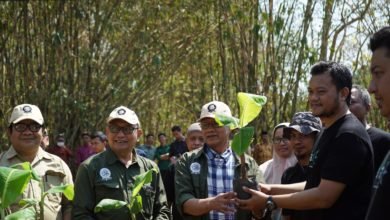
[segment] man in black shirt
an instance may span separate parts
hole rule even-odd
[[[287,169],[283,174],[281,181],[282,184],[286,184],[297,183],[301,182],[306,181],[307,177],[307,170],[311,153],[316,137],[316,136],[321,129],[321,120],[317,117],[313,116],[311,112],[299,112],[295,113],[293,117],[289,127],[284,128],[283,133],[285,137],[289,139],[292,146],[294,150],[294,153],[298,161],[294,166]],[[282,209],[283,220],[294,220],[301,219],[302,213],[299,211],[287,209]]]
[[[284,185],[261,185],[262,192],[249,189],[244,189],[253,195],[249,200],[237,200],[237,205],[244,209],[249,209],[253,211],[265,208],[272,209],[277,207],[298,210],[304,210],[305,219],[315,220],[320,219],[364,219],[370,195],[373,177],[373,156],[371,142],[365,129],[358,119],[349,112],[348,105],[350,101],[350,92],[352,85],[352,75],[349,69],[343,65],[333,62],[319,62],[313,66],[310,72],[312,76],[309,82],[309,102],[313,115],[320,117],[324,127],[320,133],[314,146],[310,159],[308,171],[308,178],[306,182]]]
[[[368,91],[364,88],[358,85],[353,85],[351,92],[351,103],[349,107],[351,112],[362,122],[366,129],[370,137],[373,148],[374,156],[374,169],[375,173],[376,173],[383,160],[390,148],[390,134],[378,128],[370,126],[367,122],[367,116],[371,108],[371,99]]]
[[[177,159],[179,159],[184,153],[188,151],[187,148],[184,135],[182,134],[180,126],[176,125],[171,128],[172,134],[175,138],[175,139],[170,145],[170,147],[169,156],[172,164],[175,164]]]
[[[388,121],[388,126],[390,129],[390,26],[387,26],[375,33],[370,40],[370,49],[373,53],[371,63],[371,74],[372,78],[368,89],[370,93],[374,94],[376,101],[381,113]],[[370,204],[366,218],[368,220],[384,220],[390,219],[389,205],[390,203],[390,150],[378,170],[373,187],[373,192]]]

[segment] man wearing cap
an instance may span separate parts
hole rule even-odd
[[[9,121],[7,133],[11,143],[11,147],[7,151],[0,154],[0,166],[4,166],[9,167],[15,164],[25,162],[29,162],[34,170],[43,181],[43,190],[40,186],[40,182],[32,179],[27,185],[25,190],[21,196],[21,199],[33,198],[39,200],[41,200],[42,190],[47,191],[53,186],[68,184],[73,184],[71,171],[64,161],[58,157],[43,150],[40,146],[43,138],[44,120],[40,110],[37,106],[29,104],[22,104],[14,107]],[[62,220],[63,219],[71,219],[71,203],[63,196],[59,193],[48,194],[44,202],[44,219]],[[21,207],[16,203],[11,205],[7,212],[15,212]],[[40,210],[37,205],[37,210]]]
[[[230,109],[225,103],[217,101],[213,101],[203,106],[199,120],[202,129],[202,133],[206,143],[204,147],[187,153],[177,162],[176,169],[175,190],[177,207],[184,219],[209,219],[213,220],[220,219],[251,219],[251,213],[246,211],[238,210],[237,213],[234,204],[235,192],[233,192],[233,179],[239,178],[241,165],[239,158],[232,150],[229,144],[229,137],[231,133],[229,126],[219,126],[215,120],[215,115],[219,114],[228,116],[232,116]],[[258,170],[257,164],[251,156],[246,156],[245,166],[248,168],[248,177],[255,177],[259,182],[262,178]]]
[[[135,147],[137,140],[142,134],[140,123],[136,114],[131,110],[124,106],[120,106],[112,111],[107,120],[106,131],[109,147],[106,151],[91,157],[81,164],[76,178],[73,216],[73,220],[102,219],[128,220],[130,217],[130,213],[127,207],[95,213],[93,208],[103,199],[112,199],[124,201],[129,203],[135,176],[154,168],[159,169],[153,161],[135,154]],[[164,187],[160,173],[152,173],[152,182],[143,186],[139,193],[142,198],[142,207],[141,212],[136,215],[136,220],[147,219],[157,219],[161,220],[170,218],[170,214],[167,203]]]
[[[294,114],[292,121],[288,127],[285,127],[283,133],[286,138],[290,140],[290,143],[293,148],[296,157],[299,161],[292,167],[286,169],[282,176],[281,181],[282,184],[286,184],[297,183],[301,182],[306,181],[307,177],[307,171],[310,157],[314,143],[316,139],[316,136],[321,129],[321,120],[317,117],[313,116],[311,112],[299,112]],[[283,209],[282,213],[284,220],[292,220],[301,218],[301,213],[298,211],[287,209]]]

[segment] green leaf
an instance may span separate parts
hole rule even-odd
[[[240,155],[244,154],[252,141],[254,133],[254,128],[252,127],[242,127],[236,135],[235,133],[232,143],[232,148],[234,152],[240,156]]]
[[[221,126],[229,126],[231,130],[232,130],[239,127],[238,126],[239,120],[237,118],[228,116],[226,115],[220,114],[216,114],[215,117],[215,121]]]
[[[143,185],[151,182],[152,180],[152,173],[154,172],[158,173],[158,170],[155,168],[153,168],[144,173],[140,174],[136,176],[135,175],[134,187],[132,191],[132,197],[135,197],[139,192]]]
[[[27,206],[27,207],[36,205],[40,202],[36,199],[32,198],[24,198],[26,199],[22,199],[19,201],[19,205],[22,206]]]
[[[74,185],[72,184],[67,184],[65,185],[55,186],[49,189],[49,190],[45,192],[45,195],[51,193],[63,193],[68,200],[73,200],[74,194]]]
[[[127,203],[123,201],[110,199],[103,199],[97,204],[94,210],[95,213],[103,211],[108,211],[114,209],[118,209],[122,207],[127,205]]]
[[[30,171],[32,175],[32,179],[33,179],[37,181],[41,181],[41,179],[37,173],[33,170],[30,163],[28,162],[25,162],[21,163],[15,164],[9,167],[12,168],[23,170]]]
[[[28,220],[35,220],[36,218],[36,213],[34,209],[35,208],[30,207],[28,208],[22,209],[11,214],[5,217],[4,220],[21,220],[19,219]]]
[[[1,208],[5,208],[17,200],[17,199],[23,192],[31,178],[31,171],[27,170],[22,170],[6,167],[0,167],[0,194]]]
[[[139,194],[137,195],[136,195],[132,201],[132,202],[129,208],[131,213],[135,213],[135,214],[139,213],[142,209],[142,198]]]
[[[240,92],[237,96],[238,101],[240,108],[240,128],[244,127],[249,123],[255,118],[257,117],[261,110],[263,105],[266,103],[267,99],[265,96],[256,95],[254,94],[244,93]]]

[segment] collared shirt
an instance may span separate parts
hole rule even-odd
[[[230,147],[226,149],[226,151],[221,154],[219,154],[210,148],[209,147],[205,147],[206,154],[208,163],[208,174],[207,178],[208,192],[208,197],[214,197],[221,193],[231,192],[233,191],[234,165],[234,159],[232,151]],[[234,214],[224,214],[220,212],[212,211],[210,213],[210,220],[227,219],[234,219]]]
[[[118,209],[96,213],[94,211],[95,206],[103,199],[112,199],[124,201],[128,203],[132,194],[131,189],[135,181],[134,177],[139,174],[147,171],[153,168],[158,168],[154,162],[135,154],[135,150],[133,150],[133,161],[127,168],[117,157],[110,148],[103,152],[91,157],[81,164],[78,171],[75,187],[75,194],[73,212],[73,220],[103,219],[128,220],[130,215],[128,208],[124,207]],[[136,217],[137,220],[143,219],[155,219],[160,220],[169,219],[170,214],[168,207],[164,188],[160,173],[152,173],[152,182],[143,186],[139,193],[142,198],[142,210]]]
[[[70,170],[63,160],[62,160],[57,156],[46,152],[39,147],[37,154],[33,161],[31,163],[32,168],[42,180],[44,185],[44,191],[48,190],[53,186],[68,184],[73,184],[72,175]],[[48,194],[44,203],[44,219],[57,220],[63,220],[63,212],[70,212],[71,204],[66,198],[59,193],[52,194]],[[10,146],[9,150],[0,155],[0,166],[4,166],[8,167],[15,164],[25,162],[18,155],[14,148]],[[41,199],[42,190],[38,181],[34,180],[30,180],[20,199],[29,198],[33,198],[39,200]],[[9,212],[14,212],[20,209],[19,205],[16,203],[10,206]],[[39,206],[35,207],[39,210]]]
[[[182,216],[182,219],[187,220],[209,220],[210,217],[209,213],[199,216],[191,216],[183,213],[183,204],[190,199],[199,199],[208,198],[208,161],[204,147],[192,151],[185,153],[181,159],[176,163],[175,182],[175,199],[178,210]],[[247,166],[248,178],[251,177],[255,178],[257,182],[264,183],[264,179],[262,173],[258,169],[258,165],[252,157],[245,155],[245,161],[242,165],[240,159],[236,154],[233,153],[234,163],[234,179],[239,179],[241,166]],[[235,215],[236,219],[245,220],[252,219],[250,211],[238,209]]]
[[[138,148],[144,151],[146,155],[147,158],[151,160],[154,160],[156,149],[157,148],[151,145],[147,145],[145,144],[138,147]]]

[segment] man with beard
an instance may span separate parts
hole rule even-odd
[[[349,112],[348,105],[351,97],[352,75],[348,68],[336,62],[320,62],[312,67],[308,90],[309,94],[309,102],[313,115],[320,117],[324,127],[319,136],[312,153],[309,164],[307,181],[295,184],[281,185],[262,185],[261,192],[245,188],[246,191],[253,195],[249,200],[237,200],[237,205],[244,209],[257,210],[267,207],[270,211],[278,207],[299,210],[305,210],[303,219],[315,220],[320,219],[364,219],[370,196],[373,177],[373,156],[371,142],[365,128],[357,118]]]
[[[321,120],[317,117],[313,116],[311,112],[298,112],[293,116],[292,121],[288,127],[284,128],[283,132],[285,137],[290,140],[290,144],[298,161],[294,166],[287,169],[283,174],[281,181],[282,184],[286,184],[297,183],[307,180],[307,171],[312,150],[314,143],[316,139],[316,136],[321,129]],[[293,220],[300,219],[301,213],[298,211],[286,209],[282,209],[283,220]]]

